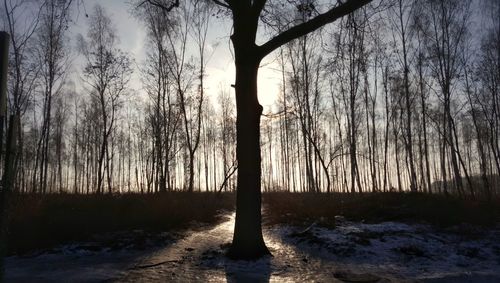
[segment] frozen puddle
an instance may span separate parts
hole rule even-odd
[[[180,240],[164,239],[162,245],[152,246],[146,245],[141,249],[123,247],[119,249],[105,248],[99,251],[76,249],[66,246],[57,252],[28,257],[11,257],[6,259],[6,282],[48,282],[52,281],[91,282],[109,281],[128,282],[300,282],[500,282],[500,229],[482,230],[464,226],[444,231],[438,231],[428,226],[386,222],[377,224],[366,224],[349,222],[339,218],[335,229],[326,229],[314,225],[305,230],[288,226],[271,226],[264,229],[265,240],[274,256],[255,261],[231,261],[223,256],[228,244],[231,240],[234,224],[234,214],[226,215],[226,221],[207,230],[193,230]]]

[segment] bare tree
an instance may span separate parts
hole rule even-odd
[[[347,112],[346,114],[347,124],[347,135],[348,151],[350,159],[350,189],[353,194],[356,190],[356,185],[360,193],[362,189],[360,178],[360,172],[358,164],[358,136],[361,117],[359,109],[360,105],[362,77],[367,70],[365,57],[366,55],[364,43],[366,33],[363,26],[363,15],[354,13],[349,15],[346,19],[342,19],[341,26],[335,45],[338,50],[336,56],[333,60],[334,68],[337,77],[338,85],[342,103]]]
[[[171,54],[170,45],[168,41],[168,29],[172,28],[174,24],[166,22],[172,20],[164,17],[162,10],[155,7],[145,6],[140,17],[145,20],[148,31],[149,41],[149,50],[143,73],[143,83],[152,103],[149,120],[154,140],[154,148],[156,167],[156,184],[161,192],[171,188],[171,163],[174,153],[173,149],[180,122],[180,112],[176,103],[177,99],[172,85],[174,81],[172,77],[167,63]]]
[[[425,7],[427,12],[429,27],[427,39],[429,51],[431,67],[434,76],[440,88],[443,103],[442,122],[443,125],[441,134],[443,151],[442,152],[441,170],[443,175],[443,179],[446,180],[446,156],[448,156],[451,162],[454,179],[454,186],[460,194],[463,194],[463,186],[459,163],[461,158],[456,135],[456,127],[453,115],[452,108],[454,93],[453,87],[454,83],[461,73],[460,55],[467,39],[470,13],[470,2],[459,0],[445,0],[443,1],[428,1]],[[442,183],[446,186],[446,182]]]
[[[33,39],[40,20],[41,7],[36,7],[32,10],[28,8],[31,4],[29,1],[10,1],[4,0],[3,4],[8,30],[11,36],[10,38],[9,71],[8,90],[9,94],[9,101],[13,113],[19,117],[20,122],[17,140],[19,150],[17,161],[18,162],[19,186],[22,188],[27,186],[26,182],[29,177],[29,172],[26,170],[32,166],[32,158],[26,156],[33,150],[28,146],[26,147],[23,139],[24,133],[22,125],[25,123],[25,114],[29,106],[33,104],[33,96],[39,72],[39,68],[34,59]],[[21,19],[27,17],[27,21],[21,21]]]
[[[236,164],[236,157],[233,145],[236,139],[236,135],[234,125],[234,117],[235,111],[234,102],[230,100],[231,98],[229,93],[227,90],[221,89],[218,98],[219,106],[221,107],[220,112],[219,130],[220,134],[220,146],[219,148],[222,154],[222,160],[223,182],[220,188],[228,192],[229,184],[228,180],[233,174],[237,167]]]
[[[417,13],[417,9],[412,12],[412,24],[411,28],[414,30],[414,38],[417,42],[417,46],[415,49],[416,64],[415,65],[416,81],[418,81],[418,90],[420,106],[420,122],[419,139],[420,147],[419,145],[420,152],[421,174],[425,184],[426,191],[430,193],[431,183],[431,171],[429,158],[428,117],[428,105],[429,91],[427,79],[428,75],[427,61],[427,52],[423,41],[426,35],[426,29],[422,26],[425,22],[419,14],[423,11]],[[425,163],[425,170],[422,168],[424,167],[422,163]]]
[[[98,103],[100,115],[99,131],[101,136],[99,141],[100,145],[97,161],[97,184],[96,189],[98,193],[103,193],[103,182],[106,175],[108,186],[108,191],[112,193],[111,172],[112,157],[110,153],[110,139],[115,125],[117,112],[120,106],[120,100],[125,91],[132,72],[129,57],[117,47],[117,41],[116,32],[109,17],[101,6],[97,5],[93,8],[93,12],[89,17],[89,24],[87,38],[79,37],[79,50],[85,59],[86,63],[83,71],[85,83],[90,87],[91,94]]]
[[[477,78],[481,84],[478,96],[477,103],[481,110],[488,125],[489,130],[487,134],[488,143],[488,147],[491,152],[497,173],[500,175],[500,146],[499,142],[500,138],[500,56],[499,52],[500,48],[500,24],[498,17],[500,6],[497,2],[491,1],[490,5],[493,5],[486,11],[491,11],[492,15],[492,28],[488,29],[482,40],[480,48],[478,61],[476,72]]]
[[[412,111],[413,103],[410,92],[410,78],[409,74],[410,70],[409,59],[409,43],[411,42],[410,23],[412,10],[415,6],[411,2],[398,0],[394,10],[395,10],[396,18],[393,24],[394,28],[393,35],[398,43],[402,52],[399,56],[399,60],[403,74],[403,93],[405,110],[404,113],[405,118],[404,120],[405,130],[404,141],[406,152],[407,162],[410,178],[410,189],[413,193],[417,191],[417,179],[415,167],[415,161],[413,149],[412,117]]]
[[[349,1],[345,3],[339,4],[301,24],[292,27],[273,37],[268,41],[260,46],[255,43],[260,16],[267,1],[236,1],[228,0],[223,2],[216,0],[215,3],[231,12],[233,21],[233,33],[231,37],[233,44],[235,58],[236,74],[235,88],[236,92],[237,126],[237,151],[238,167],[237,206],[235,230],[230,255],[237,258],[256,258],[269,253],[264,243],[261,230],[261,179],[260,134],[260,117],[262,113],[262,106],[258,103],[257,92],[257,74],[261,60],[267,55],[284,44],[313,31],[324,25],[334,21],[343,16],[370,2],[369,0],[357,1]],[[163,5],[167,8],[171,5]]]
[[[48,168],[52,161],[52,157],[49,153],[52,130],[52,124],[53,98],[61,93],[67,66],[66,61],[67,55],[65,43],[65,33],[68,27],[70,6],[73,1],[62,1],[50,0],[45,3],[42,8],[40,25],[37,33],[39,44],[36,49],[38,63],[41,68],[41,78],[40,82],[41,92],[43,96],[42,101],[42,122],[40,136],[37,143],[37,148],[34,178],[38,178],[38,183],[33,181],[34,189],[38,186],[41,192],[46,192],[48,180]],[[35,173],[39,170],[39,176]]]

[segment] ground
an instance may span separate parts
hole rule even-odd
[[[92,282],[110,281],[125,282],[225,282],[420,282],[500,282],[500,226],[481,227],[472,225],[456,225],[446,228],[421,224],[408,224],[397,222],[364,223],[348,221],[339,216],[335,218],[335,226],[324,227],[320,218],[309,226],[298,225],[270,224],[264,226],[264,238],[274,256],[251,262],[230,260],[223,256],[231,240],[234,223],[234,212],[225,212],[220,223],[213,225],[192,224],[190,229],[177,233],[150,233],[139,231],[105,234],[94,237],[93,241],[76,243],[20,256],[6,257],[6,282],[44,282],[51,281]]]

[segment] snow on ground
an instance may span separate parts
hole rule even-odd
[[[106,240],[98,239],[96,243],[72,244],[42,254],[21,257],[15,256],[6,259],[6,282],[46,282],[55,281],[88,282],[110,281],[129,282],[299,282],[500,282],[500,227],[483,229],[464,225],[447,229],[438,229],[430,226],[389,222],[370,224],[350,222],[338,217],[336,228],[330,229],[314,225],[306,229],[284,225],[277,225],[264,228],[265,240],[274,256],[255,261],[232,261],[223,256],[231,239],[234,225],[234,214],[230,214],[222,224],[203,229],[198,228],[185,233],[182,237],[165,234],[151,235],[137,231],[135,235],[114,235]]]
[[[125,232],[111,233],[94,237],[93,241],[82,243],[73,243],[48,250],[44,250],[25,255],[6,257],[5,262],[5,282],[92,282],[113,281],[125,276],[128,269],[136,262],[159,249],[165,249],[175,241],[174,236],[166,233],[152,234],[138,230]]]
[[[387,222],[375,224],[354,223],[338,218],[336,229],[330,229],[313,226],[305,232],[287,232],[285,228],[275,227],[276,232],[284,241],[289,243],[309,256],[331,263],[335,266],[358,272],[394,276],[398,281],[403,279],[433,282],[500,282],[500,226],[487,230],[465,225],[448,229],[440,229],[426,225],[410,224]]]

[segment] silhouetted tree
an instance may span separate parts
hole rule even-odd
[[[54,159],[48,149],[52,149],[50,143],[52,139],[52,122],[53,100],[55,96],[60,95],[64,83],[64,79],[67,74],[66,67],[67,50],[65,33],[68,27],[70,8],[72,1],[64,1],[50,0],[43,3],[40,21],[37,33],[38,39],[38,44],[36,48],[37,61],[40,67],[40,90],[43,96],[42,101],[42,122],[40,134],[37,144],[34,179],[34,186],[39,188],[39,191],[46,192],[48,181],[48,169]],[[37,170],[39,170],[39,176],[37,176]]]
[[[85,83],[90,87],[91,94],[95,99],[98,104],[100,115],[100,121],[98,129],[100,133],[100,146],[97,159],[97,183],[96,190],[99,194],[103,192],[103,183],[105,176],[107,177],[109,193],[112,191],[111,176],[111,169],[112,157],[109,146],[112,133],[115,125],[117,112],[120,105],[120,101],[121,97],[125,91],[132,71],[130,67],[130,59],[124,52],[117,48],[117,41],[116,32],[109,17],[101,6],[95,5],[93,13],[89,17],[89,24],[87,38],[79,37],[79,50],[84,57],[86,62],[83,70]]]
[[[267,0],[245,1],[227,0],[223,1],[213,0],[217,5],[231,12],[233,23],[233,33],[231,37],[234,50],[236,73],[235,83],[237,118],[236,126],[237,130],[237,149],[238,171],[236,221],[233,242],[228,255],[235,258],[256,258],[269,253],[264,243],[261,230],[261,167],[260,144],[260,118],[263,109],[258,100],[257,93],[257,76],[260,62],[267,55],[284,44],[309,33],[348,14],[371,1],[370,0],[348,1],[344,3],[340,3],[327,11],[318,15],[303,23],[293,26],[273,37],[262,45],[255,44],[259,20],[266,4]],[[168,11],[179,5],[179,0],[173,3],[166,3],[159,1],[150,0],[146,2],[164,7]]]
[[[21,189],[27,189],[26,187],[30,185],[32,190],[36,189],[35,183],[30,184],[31,174],[30,170],[33,166],[33,159],[31,155],[35,150],[32,144],[33,140],[24,141],[24,133],[23,126],[26,122],[25,114],[29,107],[33,105],[33,98],[39,72],[39,65],[36,63],[33,46],[35,42],[35,33],[39,24],[41,9],[38,5],[33,10],[27,9],[33,3],[24,0],[16,1],[11,1],[3,0],[3,10],[6,22],[6,26],[10,35],[9,70],[8,83],[9,101],[13,114],[18,115],[20,124],[17,139],[18,149],[18,182]],[[19,21],[18,19],[28,15],[27,21]]]

